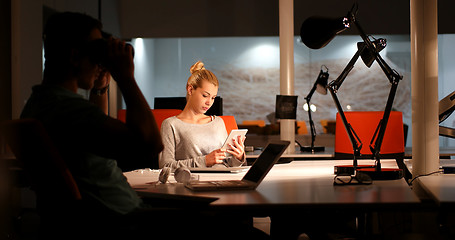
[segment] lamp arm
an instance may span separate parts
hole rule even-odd
[[[309,104],[309,102],[311,99],[317,87],[317,81],[316,81],[313,86],[309,93],[305,98],[306,99],[308,104]]]
[[[402,76],[400,75],[387,64],[382,58],[379,54],[377,50],[369,38],[365,33],[359,23],[354,16],[349,19],[355,24],[355,25],[358,30],[361,37],[365,44],[366,48],[370,49],[371,51],[374,55],[376,60],[387,77],[391,83],[399,81],[402,79]]]
[[[345,115],[341,105],[338,99],[336,94],[336,90],[331,86],[328,87],[328,88],[335,103],[339,114],[341,118],[346,131],[349,137],[351,144],[353,148],[353,164],[354,172],[356,171],[358,164],[357,165],[357,160],[360,156],[360,149],[361,151],[363,145],[360,139],[357,135],[352,127],[348,122]]]
[[[376,160],[376,169],[379,170],[381,169],[380,156],[380,151],[385,132],[388,122],[389,118],[392,108],[398,85],[402,78],[402,76],[400,75],[387,64],[372,45],[373,52],[375,56],[375,59],[378,63],[391,84],[391,87],[387,101],[383,116],[379,123],[374,135],[373,136],[370,143],[370,151],[372,152],[373,156]]]
[[[372,152],[373,156],[376,160],[376,168],[379,172],[381,168],[380,157],[380,151],[384,136],[392,108],[393,103],[396,93],[398,85],[398,81],[394,81],[391,87],[386,105],[383,116],[380,122],[379,123],[374,135],[373,136],[370,143],[370,151]]]
[[[310,127],[311,137],[311,151],[314,152],[314,144],[316,136],[316,133],[314,123],[312,119],[311,111],[310,107],[310,103],[311,95],[310,97],[306,97],[306,102],[308,106],[309,123]],[[315,87],[312,88],[315,89]],[[315,85],[316,87],[316,84]]]
[[[335,94],[337,92],[343,83],[345,79],[350,72],[353,68],[356,62],[365,49],[365,45],[364,45],[359,49],[358,49],[354,56],[351,59],[348,64],[344,69],[343,71],[336,80],[332,81],[328,86],[330,88],[335,91]]]
[[[374,52],[376,61],[377,61],[383,71],[389,80],[390,83],[393,84],[398,84],[398,82],[402,80],[403,77],[400,75],[387,64],[382,58],[376,50]]]
[[[311,137],[311,151],[314,152],[314,144],[316,136],[316,133],[313,120],[312,119],[310,104],[310,102],[311,98],[315,91],[317,87],[317,81],[316,81],[313,86],[309,93],[305,98],[306,102],[308,106],[309,123],[310,127]]]
[[[454,112],[455,108],[455,100],[454,102],[455,96],[455,91],[454,91],[439,101],[439,123],[441,123],[444,121]]]
[[[379,54],[376,48],[372,43],[368,36],[365,33],[359,23],[355,17],[355,15],[351,14],[350,19],[354,24],[358,30],[360,35],[364,42],[366,47],[374,54],[376,60],[392,85],[389,94],[388,98],[384,112],[383,117],[379,123],[374,135],[370,143],[370,150],[376,160],[376,169],[379,170],[381,169],[380,156],[380,150],[389,118],[393,103],[396,93],[398,84],[402,77],[385,62]]]
[[[453,128],[443,126],[439,126],[439,135],[442,136],[453,138],[455,138],[455,129]]]

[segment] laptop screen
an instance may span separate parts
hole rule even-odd
[[[278,160],[282,154],[289,144],[289,141],[279,141],[275,142],[269,143],[265,149],[260,155],[250,168],[248,172],[245,175],[243,179],[254,182],[259,184]]]

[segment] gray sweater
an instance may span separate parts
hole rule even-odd
[[[175,169],[181,166],[185,166],[195,168],[202,168],[206,167],[205,156],[217,149],[221,148],[227,137],[227,133],[223,119],[215,116],[214,120],[205,124],[195,124],[187,123],[174,116],[163,120],[161,127],[161,134],[164,146],[164,150],[160,154],[159,164],[160,168],[169,167]],[[242,162],[238,161],[233,156],[230,160],[232,166],[239,166]]]

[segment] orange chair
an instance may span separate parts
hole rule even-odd
[[[372,154],[369,147],[371,140],[378,125],[383,115],[383,111],[360,111],[358,112],[345,112],[346,118],[362,142],[363,146],[360,152],[362,156],[361,158],[371,158]],[[380,152],[382,158],[389,158],[404,157],[405,146],[404,145],[404,136],[402,112],[392,111],[390,115],[386,130],[384,136]],[[352,157],[353,153],[353,149],[349,138],[339,114],[337,114],[336,119],[335,146],[335,157],[339,159],[340,158]]]
[[[157,124],[158,129],[160,129],[162,122],[167,118],[178,115],[182,110],[178,109],[151,109],[151,111],[154,116],[155,120]],[[126,122],[126,109],[120,109],[122,110],[118,110],[117,119],[123,122]]]
[[[235,116],[218,116],[220,117],[224,120],[227,133],[229,134],[233,129],[238,129],[238,126],[234,117]]]
[[[176,109],[151,109],[158,127],[160,129],[162,122],[167,118],[178,115],[182,110]],[[224,120],[226,128],[227,134],[228,132],[229,134],[232,129],[238,129],[238,126],[235,120],[234,116],[218,116],[220,117]],[[126,122],[126,109],[120,109],[122,110],[118,110],[117,119],[123,122]]]
[[[158,129],[162,128],[161,127],[162,122],[166,119],[170,117],[175,116],[181,113],[183,111],[179,109],[151,109],[152,112],[154,116],[155,120],[157,124]]]
[[[404,127],[401,112],[392,111],[390,115],[386,130],[384,136],[380,151],[380,159],[396,159],[397,165],[403,172],[405,179],[411,179],[412,175],[404,164],[404,153],[405,149],[404,138]],[[379,123],[383,116],[383,111],[366,111],[364,112],[345,112],[348,123],[350,124],[361,141],[363,146],[360,152],[361,154],[360,159],[372,158],[373,155],[370,149],[370,142]],[[353,159],[353,148],[340,116],[338,113],[336,119],[335,146],[335,159]]]
[[[298,127],[297,134],[301,135],[308,134],[308,131],[305,121],[296,121],[297,127]]]
[[[242,125],[254,126],[265,127],[265,125],[266,125],[264,120],[244,120],[243,122],[242,120]]]

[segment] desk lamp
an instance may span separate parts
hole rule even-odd
[[[397,179],[402,177],[402,169],[385,169],[381,168],[380,157],[380,150],[395,96],[398,84],[402,77],[383,60],[379,53],[386,45],[386,39],[375,39],[371,40],[364,32],[356,18],[358,7],[355,3],[346,16],[334,19],[318,17],[311,17],[304,21],[301,28],[301,38],[303,43],[308,47],[314,49],[319,49],[326,45],[338,34],[349,28],[351,24],[355,25],[363,41],[357,44],[358,50],[338,78],[330,83],[327,87],[335,103],[353,148],[353,168],[354,175],[347,184],[350,184],[352,179],[356,180],[358,184],[368,184],[372,181],[365,181],[365,173],[372,179]],[[348,122],[336,94],[345,79],[354,66],[360,56],[368,68],[375,60],[379,65],[391,84],[391,88],[389,94],[383,116],[377,127],[370,143],[370,150],[375,161],[375,165],[358,167],[357,159],[360,157],[360,151],[362,147],[362,143],[352,127]]]
[[[439,101],[439,123],[443,122],[444,121],[452,114],[455,109],[455,91],[450,94]],[[441,126],[439,126],[439,135],[452,138],[455,138],[455,129],[447,127]]]
[[[314,153],[315,152],[320,152],[325,150],[326,149],[322,146],[316,146],[315,148],[314,144],[316,136],[316,130],[312,118],[310,106],[310,102],[311,98],[315,91],[316,91],[321,94],[326,95],[327,93],[327,84],[329,75],[327,66],[322,66],[326,68],[326,72],[321,68],[320,72],[312,88],[307,96],[305,97],[306,103],[309,109],[308,110],[310,128],[311,136],[311,146],[305,146],[301,147],[301,151],[310,152]]]

